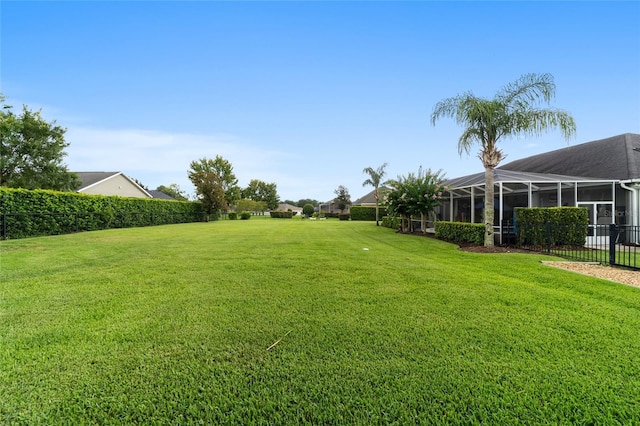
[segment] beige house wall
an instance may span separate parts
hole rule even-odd
[[[119,174],[82,190],[82,193],[97,195],[120,196],[126,197],[149,198],[149,195],[147,194],[121,174]]]

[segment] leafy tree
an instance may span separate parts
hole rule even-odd
[[[405,218],[408,225],[411,216],[420,215],[422,227],[422,232],[426,233],[426,219],[433,214],[437,206],[441,205],[444,189],[443,183],[444,177],[441,170],[433,173],[429,168],[424,172],[421,166],[417,174],[409,173],[406,177],[400,176],[395,180],[388,181],[387,184],[392,188],[390,192],[386,194],[386,203],[389,211],[403,219],[402,223],[403,231],[409,227],[405,225]]]
[[[274,210],[277,209],[280,202],[277,192],[277,188],[275,183],[267,183],[253,178],[245,189],[243,189],[241,194],[243,198],[256,201],[265,201],[267,208]]]
[[[188,201],[188,197],[186,192],[181,189],[178,184],[173,183],[168,186],[161,185],[156,188],[156,190],[170,196],[175,199],[181,201]]]
[[[549,74],[526,74],[503,88],[492,99],[480,98],[469,92],[439,101],[434,107],[431,117],[432,126],[442,117],[452,117],[464,130],[458,141],[458,149],[460,156],[463,151],[468,154],[472,146],[477,143],[480,145],[479,157],[485,169],[485,198],[484,207],[485,237],[484,246],[494,246],[494,170],[505,157],[497,145],[501,139],[521,135],[538,135],[551,128],[559,128],[564,137],[568,139],[575,133],[576,127],[573,117],[567,112],[557,109],[537,107],[542,102],[548,105],[555,94],[556,88],[553,77]]]
[[[347,206],[351,204],[351,198],[348,190],[345,186],[341,185],[333,192],[338,196],[334,199],[335,204],[336,202],[341,213],[348,207]]]
[[[363,186],[369,185],[374,187],[374,195],[376,203],[376,226],[379,226],[379,200],[380,198],[379,187],[383,178],[385,175],[385,169],[388,165],[386,162],[380,166],[376,169],[371,168],[373,167],[368,167],[363,170],[363,173],[368,174],[370,177],[363,182]]]
[[[56,125],[56,121],[48,122],[41,117],[40,112],[32,112],[24,105],[21,114],[15,114],[10,106],[5,104],[4,97],[0,94],[0,102],[3,106],[0,110],[0,186],[31,189],[47,189],[65,191],[76,190],[81,184],[77,175],[68,171],[67,167],[63,163],[63,159],[66,155],[64,150],[70,145],[64,140],[65,129]]]
[[[217,215],[223,210],[227,210],[235,201],[239,199],[240,190],[237,184],[237,180],[233,172],[233,168],[231,164],[218,154],[214,160],[203,158],[197,161],[192,161],[190,165],[190,169],[188,173],[189,178],[196,188],[196,193],[208,215],[212,214]]]
[[[303,198],[294,203],[294,202],[288,203],[294,205],[294,206],[303,207],[307,204],[311,204],[312,206],[317,207],[320,203],[320,201],[311,199],[312,198]]]

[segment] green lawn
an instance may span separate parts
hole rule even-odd
[[[229,221],[104,231],[0,242],[0,424],[370,424],[633,424],[640,419],[640,290],[540,265],[541,255],[467,253],[438,240],[402,235],[366,222],[253,219],[246,221]]]

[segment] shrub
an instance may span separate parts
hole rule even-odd
[[[350,214],[346,213],[342,213],[338,215],[339,219],[339,220],[343,221],[344,220],[349,220],[350,218]]]
[[[251,218],[251,213],[249,212],[242,212],[240,215],[240,219],[243,220],[247,220]]]
[[[483,224],[460,222],[439,221],[435,223],[435,234],[437,238],[457,243],[463,243],[482,244],[484,241],[485,225]]]
[[[293,212],[289,211],[272,211],[271,210],[270,215],[272,218],[292,218],[293,216]]]
[[[238,218],[238,214],[235,212],[230,212],[228,215],[228,219],[233,220],[237,220]]]
[[[305,204],[302,211],[303,213],[306,217],[310,217],[314,214],[315,210],[314,206],[311,204]]]
[[[381,221],[382,226],[393,229],[399,229],[401,221],[399,217],[395,216],[383,216],[382,219],[382,223]]]
[[[113,196],[92,195],[44,190],[32,190],[9,188],[0,188],[0,213],[3,219],[2,228],[2,238],[22,238],[43,235],[59,234],[102,229],[157,225],[201,221],[204,216],[200,203],[141,198],[133,198]]]
[[[351,220],[358,221],[376,221],[376,210],[375,206],[353,206],[350,208]],[[379,206],[379,216],[382,217],[387,214],[386,210],[384,206]]]
[[[518,243],[524,245],[563,245],[580,246],[584,245],[588,232],[588,212],[586,208],[578,207],[552,207],[548,208],[515,208]]]

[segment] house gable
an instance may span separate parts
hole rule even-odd
[[[75,172],[82,183],[77,192],[87,194],[113,196],[133,197],[138,198],[154,198],[146,191],[135,182],[126,176],[121,172]]]

